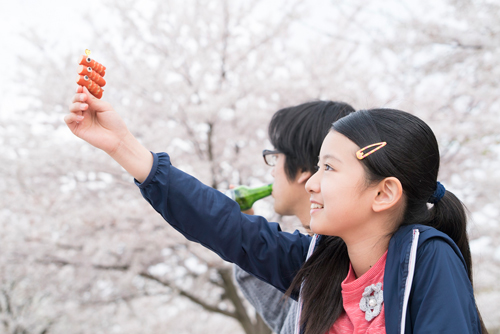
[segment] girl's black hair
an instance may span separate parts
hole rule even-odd
[[[333,123],[342,117],[350,113],[354,112],[354,108],[347,104],[342,102],[326,101],[312,101],[295,106],[282,109],[276,112],[271,119],[268,129],[269,138],[273,146],[286,156],[285,163],[285,172],[288,179],[292,182],[296,177],[298,172],[308,171],[314,173],[322,143]]]
[[[449,191],[445,192],[444,197],[431,208],[426,204],[436,189],[440,160],[437,140],[429,126],[417,117],[402,111],[390,109],[374,109],[358,111],[338,120],[331,129],[345,136],[361,148],[382,141],[388,142],[386,146],[360,161],[365,169],[368,184],[380,181],[388,177],[395,177],[401,182],[406,203],[401,225],[422,224],[432,226],[450,236],[458,246],[466,262],[468,276],[472,285],[472,261],[466,227],[467,216],[464,206],[457,197]],[[302,293],[304,301],[302,313],[302,325],[306,334],[325,334],[343,311],[341,283],[347,275],[349,267],[349,260],[345,243],[339,237],[323,236],[320,241],[317,249],[297,274],[287,293],[297,293],[303,283]],[[488,332],[481,320],[483,334]]]

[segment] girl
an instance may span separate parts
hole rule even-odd
[[[176,229],[190,240],[198,242],[249,272],[299,300],[299,323],[296,330],[306,334],[351,333],[486,333],[475,303],[472,286],[471,258],[466,231],[466,216],[461,202],[438,182],[439,154],[436,140],[430,128],[418,118],[402,111],[385,109],[358,111],[335,122],[320,151],[318,170],[307,182],[306,189],[311,195],[311,230],[316,234],[313,238],[296,232],[292,234],[281,232],[278,224],[267,222],[263,217],[242,215],[237,204],[218,191],[207,186],[172,166],[166,153],[155,154],[148,151],[132,136],[119,116],[108,103],[93,98],[85,88],[79,87],[65,121],[74,134],[106,152],[132,175],[146,200]]]

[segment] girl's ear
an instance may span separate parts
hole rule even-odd
[[[380,212],[394,208],[398,207],[397,203],[398,204],[403,195],[403,191],[401,183],[397,178],[393,177],[388,177],[383,180],[378,184],[377,189],[377,193],[372,205],[372,207],[375,212]]]

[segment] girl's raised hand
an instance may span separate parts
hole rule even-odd
[[[77,91],[73,98],[69,108],[70,113],[66,115],[64,119],[68,127],[75,135],[111,155],[118,149],[120,145],[125,139],[129,135],[129,131],[122,119],[109,103],[98,99],[91,95],[86,87],[78,86]]]
[[[69,128],[75,135],[107,153],[114,159],[138,181],[143,182],[149,174],[153,164],[153,157],[149,151],[137,141],[137,140],[129,131],[126,125],[122,119],[109,103],[103,101],[96,98],[90,94],[86,87],[79,86],[75,95],[69,108],[70,113],[66,115],[64,119]]]

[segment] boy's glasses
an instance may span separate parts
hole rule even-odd
[[[275,166],[278,156],[281,152],[277,150],[263,150],[262,154],[265,162],[268,166]]]

